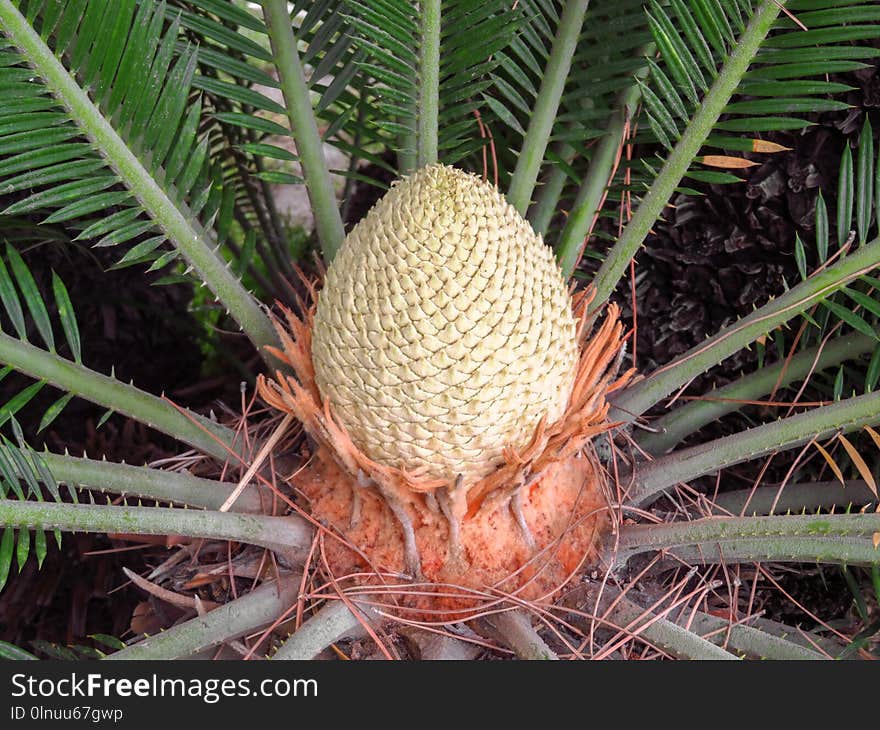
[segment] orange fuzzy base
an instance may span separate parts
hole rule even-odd
[[[412,493],[405,506],[413,526],[424,580],[435,585],[420,584],[393,592],[402,617],[441,620],[462,620],[508,593],[526,600],[550,600],[595,553],[597,540],[609,522],[606,501],[601,493],[601,473],[590,457],[577,457],[552,465],[540,480],[522,490],[522,515],[535,544],[530,546],[506,498],[488,498],[477,513],[461,521],[461,557],[450,554],[449,524],[439,509],[429,507],[424,494]],[[311,514],[360,549],[361,555],[334,538],[325,540],[325,554],[330,572],[337,577],[360,573],[356,583],[381,585],[379,574],[386,574],[384,583],[400,585],[389,573],[404,573],[404,541],[400,523],[376,490],[360,486],[324,452],[320,452],[309,467],[298,475],[294,483],[311,501]],[[355,492],[361,503],[355,507]],[[360,515],[352,522],[355,509]]]

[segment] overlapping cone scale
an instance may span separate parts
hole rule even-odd
[[[461,474],[467,484],[485,476],[503,462],[504,448],[519,448],[529,442],[542,418],[551,423],[564,413],[574,381],[578,357],[576,326],[570,297],[551,250],[494,186],[475,176],[445,165],[432,165],[398,182],[351,232],[329,269],[319,297],[312,335],[312,353],[317,386],[357,448],[376,463],[450,482]]]

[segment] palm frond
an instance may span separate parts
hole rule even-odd
[[[224,198],[209,160],[210,136],[199,133],[200,106],[189,98],[198,59],[193,48],[175,57],[180,19],[165,27],[166,3],[103,2],[0,2],[0,29],[3,33],[0,79],[14,103],[4,109],[0,138],[0,190],[7,195],[19,192],[18,199],[3,209],[2,215],[41,213],[48,222],[65,222],[79,229],[78,238],[106,246],[137,241],[138,253],[156,268],[165,265],[182,252],[188,263],[220,298],[256,344],[269,344],[275,339],[267,318],[213,249],[217,246],[206,225],[218,216]],[[51,123],[51,140],[39,129]],[[107,28],[115,29],[105,37],[101,33]]]
[[[59,486],[43,462],[40,456],[26,445],[20,430],[13,419],[13,425],[18,443],[18,447],[4,436],[0,436],[0,499],[36,500],[41,502],[48,498],[54,501],[60,501],[61,497]],[[32,551],[40,568],[47,554],[47,537],[43,527],[24,524],[19,526],[6,525],[0,538],[0,591],[8,580],[14,560],[20,572]],[[68,491],[74,502],[78,501],[75,490],[69,487]],[[56,541],[60,546],[61,532],[55,529],[54,533]]]
[[[4,391],[14,391],[0,403],[0,427],[10,425],[14,430],[19,428],[14,416],[28,406],[33,410],[34,399],[47,388],[56,388],[62,393],[46,407],[36,427],[37,433],[46,430],[76,396],[108,408],[105,418],[113,411],[128,416],[221,458],[229,455],[234,433],[214,421],[176,406],[161,398],[118,380],[112,369],[109,376],[93,371],[84,361],[77,317],[65,284],[55,272],[39,284],[17,249],[7,242],[0,258],[0,312],[4,330],[0,334],[0,380],[4,380],[16,371],[33,380],[26,385],[9,387],[9,382],[4,383]]]
[[[632,84],[634,75],[646,64],[644,49],[651,39],[641,0],[594,0],[588,7],[550,140],[557,143],[556,151],[549,151],[544,163],[549,169],[558,167],[560,159],[589,159],[592,142],[605,134],[605,123],[616,110],[618,94]],[[515,119],[512,131],[521,135],[537,96],[561,11],[553,3],[532,1],[525,3],[524,13],[530,21],[502,56],[503,61],[497,73],[497,89]],[[582,180],[582,171],[562,164],[561,168],[576,184]],[[507,134],[504,146],[516,149],[519,145]]]
[[[149,155],[151,173],[162,172],[168,188],[180,202],[190,194],[204,165],[206,147],[194,145],[198,108],[193,106],[184,120],[188,89],[192,81],[195,56],[191,51],[171,66],[174,35],[162,36],[162,5],[152,13],[148,4],[143,4],[134,19],[135,2],[119,2],[100,12],[93,2],[80,19],[79,6],[69,5],[61,10],[54,25],[28,8],[29,14],[44,22],[40,27],[43,40],[54,34],[56,55],[68,57],[83,86],[92,88],[104,118],[112,118],[119,129],[131,128],[132,147],[138,146],[142,157]],[[7,154],[0,170],[4,195],[37,189],[4,208],[3,215],[46,213],[45,223],[75,221],[81,230],[78,237],[102,246],[123,244],[143,234],[160,235],[160,230],[145,214],[133,193],[119,187],[119,179],[98,153],[83,138],[82,130],[61,103],[49,95],[52,91],[26,67],[26,58],[16,56],[11,43],[5,44],[9,63],[0,72],[0,83],[14,85],[14,94],[23,104],[4,114],[0,146]],[[132,23],[131,44],[125,34],[114,35],[105,43],[92,45],[100,22],[128,29]],[[35,143],[40,129],[49,122],[59,143],[50,150]],[[104,53],[116,62],[106,64],[104,77],[100,72]],[[22,111],[40,104],[39,117]],[[113,80],[107,78],[118,64],[120,69]],[[155,241],[155,249],[165,242],[163,238]],[[181,133],[168,135],[169,128]]]
[[[874,147],[873,132],[870,121],[866,116],[855,153],[847,144],[841,154],[833,229],[824,196],[820,192],[817,198],[812,246],[805,244],[799,235],[795,243],[795,253],[800,275],[804,278],[825,267],[833,257],[843,255],[856,246],[864,246],[869,239],[879,237],[878,220],[877,177],[880,166]],[[812,382],[820,394],[837,400],[847,394],[870,392],[875,389],[880,373],[880,336],[877,331],[880,326],[880,279],[871,274],[866,274],[820,302],[820,306],[804,314],[803,336],[793,343],[793,334],[780,333],[778,349],[783,353],[793,346],[800,352],[819,345],[831,337],[838,337],[849,332],[873,343],[873,354],[868,361],[860,358],[855,351],[851,359],[841,361],[836,373],[820,373]]]
[[[64,282],[53,271],[51,285],[44,281],[43,290],[51,286],[52,294],[43,293],[22,257],[14,247],[7,243],[4,257],[0,256],[0,306],[13,332],[0,332],[0,381],[17,371],[33,379],[32,383],[22,387],[0,405],[0,427],[11,423],[13,430],[19,428],[14,416],[29,404],[47,386],[58,388],[62,394],[45,409],[37,428],[38,432],[47,428],[61,413],[73,397],[78,396],[141,421],[210,453],[225,455],[232,440],[232,432],[207,418],[182,410],[162,399],[119,381],[113,372],[108,376],[99,374],[84,364],[77,318]]]
[[[59,349],[76,363],[81,365],[82,357],[79,331],[75,313],[65,285],[53,271],[52,282],[54,301],[48,304],[41,294],[32,274],[18,251],[7,242],[4,257],[0,257],[0,302],[19,339],[24,342],[32,342],[38,334],[41,344],[49,353],[58,354]],[[47,380],[39,379],[15,394],[0,406],[0,426],[5,425],[47,385]],[[44,430],[57,418],[73,397],[72,393],[64,393],[46,409],[40,421],[38,431]],[[13,369],[7,364],[0,372],[0,379],[4,379]],[[64,341],[57,339],[55,333],[60,328]],[[55,311],[55,317],[50,317],[50,311]]]
[[[380,110],[372,76],[364,72],[361,64],[366,58],[366,52],[357,47],[348,4],[327,0],[316,2],[300,0],[294,3],[291,14],[296,38],[305,48],[302,59],[310,70],[307,81],[310,90],[316,98],[315,113],[324,127],[322,136],[325,143],[334,145],[350,157],[349,169],[332,172],[354,179],[360,161],[380,162],[378,155],[382,150],[393,145],[394,135],[390,136],[377,122]],[[369,7],[367,17],[377,14],[385,19],[382,9]]]
[[[738,181],[738,176],[716,168],[700,153],[707,143],[726,145],[727,132],[746,133],[752,138],[767,130],[803,127],[809,124],[802,115],[817,108],[836,109],[847,107],[841,100],[815,98],[807,92],[818,90],[825,94],[840,91],[840,85],[828,86],[820,78],[816,87],[793,84],[778,97],[738,97],[743,86],[756,78],[747,75],[758,66],[757,58],[782,48],[803,48],[806,42],[818,43],[823,54],[829,45],[880,34],[878,25],[852,30],[846,23],[830,30],[824,29],[804,40],[807,33],[789,21],[779,20],[781,6],[773,0],[750,1],[728,0],[710,4],[699,0],[674,0],[666,7],[654,1],[647,9],[652,35],[660,56],[652,65],[651,81],[641,84],[645,122],[634,142],[657,140],[670,151],[666,154],[658,154],[655,162],[644,156],[633,165],[637,173],[641,167],[641,179],[632,180],[629,190],[635,195],[643,185],[647,191],[638,202],[632,219],[597,275],[596,283],[603,298],[607,295],[635,248],[639,245],[675,190],[694,192],[681,186],[684,177],[715,183]],[[562,254],[569,256],[590,229],[581,215],[571,216],[561,236]],[[801,67],[797,74],[808,77],[814,69]],[[839,0],[827,0],[826,6],[844,6]],[[742,149],[742,138],[730,144],[735,149]],[[793,11],[798,12],[797,2],[790,4]],[[873,49],[867,50],[864,57],[873,55]]]
[[[192,81],[192,88],[199,91],[204,108],[199,125],[220,133],[213,139],[211,159],[220,165],[223,189],[233,188],[232,198],[238,219],[260,227],[267,238],[277,245],[282,235],[281,224],[273,207],[267,183],[302,181],[267,168],[267,161],[280,159],[295,161],[296,157],[284,147],[265,138],[289,137],[289,131],[273,121],[272,117],[283,114],[284,107],[268,95],[266,90],[279,89],[279,81],[264,68],[272,62],[265,23],[259,15],[242,8],[232,0],[210,0],[206,2],[173,0],[166,8],[166,23],[179,22],[179,38],[176,44],[176,54],[183,54],[196,45],[197,68]],[[224,240],[226,231],[220,230],[217,237]],[[274,248],[269,253],[282,258]]]
[[[650,188],[670,153],[693,123],[706,96],[739,51],[739,38],[759,9],[751,0],[640,2],[607,3],[591,2],[554,133],[555,145],[548,150],[544,186],[529,217],[557,245],[566,272],[572,268],[584,239],[600,216],[618,217],[620,207],[632,208],[633,197]],[[807,127],[806,114],[846,108],[846,103],[837,98],[850,87],[824,78],[825,74],[862,68],[880,52],[866,42],[880,35],[874,10],[855,0],[810,0],[786,4],[796,16],[804,15],[817,27],[807,33],[788,17],[776,20],[760,43],[711,132],[703,137],[701,155],[695,152],[683,178],[710,183],[739,182],[734,166],[743,152],[761,151],[764,132]],[[635,162],[616,167],[616,153],[626,142],[635,145]],[[551,225],[553,210],[570,211],[569,217],[555,220],[562,230]],[[694,192],[680,177],[676,184],[680,192]],[[527,96],[519,104],[527,110]],[[532,66],[540,68],[537,55]],[[583,136],[585,145],[574,142]]]
[[[562,9],[562,3],[549,0],[525,0],[521,5],[524,18],[521,31],[512,38],[507,48],[498,52],[499,67],[494,75],[497,102],[503,110],[499,115],[502,122],[519,137],[524,134],[530,112],[538,95],[546,64],[551,52]]]
[[[879,164],[874,148],[873,132],[870,121],[866,116],[859,138],[858,147],[854,153],[847,142],[843,149],[839,166],[834,217],[830,217],[824,196],[820,190],[816,201],[813,241],[805,234],[806,244],[799,234],[795,242],[795,257],[801,278],[805,279],[824,268],[834,259],[880,235],[877,223],[878,202],[875,194]],[[820,306],[805,313],[803,334],[795,343],[799,352],[814,346],[832,336],[836,337],[849,332],[858,333],[876,342],[880,342],[877,332],[880,324],[880,304],[877,293],[880,282],[874,275],[867,274],[819,302]],[[831,388],[861,391],[870,383],[860,374],[857,385],[849,377]],[[780,332],[780,353],[788,350],[786,341],[793,337]]]
[[[736,152],[743,150],[742,134],[755,136],[763,132],[801,129],[810,125],[804,114],[848,109],[847,103],[833,98],[849,90],[847,85],[827,80],[828,74],[866,67],[864,61],[878,55],[878,50],[868,45],[851,45],[880,37],[880,25],[869,22],[879,17],[877,9],[846,0],[796,0],[786,5],[798,22],[786,16],[776,21],[739,85],[736,98],[729,102],[705,146]],[[671,150],[708,89],[736,48],[735,37],[742,30],[742,9],[752,11],[752,4],[728,0],[713,4],[698,0],[673,0],[667,9],[655,0],[649,4],[648,17],[660,58],[651,62],[651,77],[643,86],[645,116],[656,139]],[[738,181],[737,176],[700,166],[689,171],[688,177],[699,181],[722,183]]]
[[[496,71],[503,61],[502,52],[509,47],[524,26],[526,8],[521,5],[510,6],[508,2],[488,2],[477,5],[460,1],[444,4],[444,20],[441,41],[440,94],[441,116],[441,132],[439,144],[442,158],[451,165],[485,144],[485,139],[479,134],[475,112],[479,109],[489,125],[494,117],[500,118],[499,107],[493,103],[497,80]]]
[[[610,194],[611,201],[617,197],[615,189],[608,191],[606,184],[624,140],[637,128],[635,117],[640,97],[638,82],[647,72],[647,57],[653,53],[653,46],[642,2],[613,2],[601,1],[590,3],[553,132],[554,143],[548,150],[544,164],[546,171],[528,216],[535,227],[552,241],[558,241],[564,217],[555,215],[559,210],[589,210],[585,217],[602,215],[602,200]],[[567,271],[572,267],[563,257],[559,262]]]
[[[505,106],[491,90],[495,84],[494,72],[505,60],[504,50],[512,43],[523,26],[526,12],[520,3],[512,9],[510,3],[500,0],[477,4],[460,0],[447,0],[441,4],[439,84],[439,119],[438,148],[440,159],[448,164],[458,162],[486,144],[486,139],[480,135],[476,110],[491,120],[499,115],[511,118]],[[419,77],[419,50],[422,44],[421,31],[414,5],[401,0],[373,3],[347,0],[347,19],[352,29],[354,54],[353,63],[359,72],[370,79],[369,91],[377,96],[377,107],[382,111],[371,120],[403,155],[412,155],[417,131]]]

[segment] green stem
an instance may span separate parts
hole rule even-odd
[[[722,648],[694,633],[666,619],[659,619],[639,632],[639,636],[674,657],[680,659],[687,660],[736,661],[738,657]],[[615,610],[615,617],[621,616],[621,611]]]
[[[357,617],[343,600],[334,600],[327,604],[301,625],[275,653],[272,660],[311,660],[332,644],[347,638],[359,637],[365,634],[364,622],[376,622],[381,619],[374,609],[366,605],[357,607],[362,616]]]
[[[693,400],[650,423],[655,432],[646,432],[637,440],[641,448],[654,455],[666,452],[690,434],[730,413],[745,407],[744,401],[754,401],[770,393],[777,387],[782,388],[805,379],[813,372],[819,372],[836,366],[843,362],[853,360],[873,351],[877,344],[877,340],[860,333],[854,333],[833,339],[822,348],[814,347],[797,354],[788,361],[784,359],[769,367],[762,368],[721,388],[710,391],[706,396],[707,400]]]
[[[308,194],[315,220],[315,227],[326,262],[331,262],[345,238],[345,233],[328,167],[325,160],[322,141],[320,136],[295,38],[286,0],[263,0],[263,11],[291,129],[297,148]]]
[[[880,393],[871,393],[812,410],[686,449],[680,450],[654,460],[640,463],[636,468],[634,481],[628,492],[628,499],[636,504],[645,505],[665,489],[703,475],[777,451],[801,445],[813,439],[824,439],[840,431],[847,432],[880,422]]]
[[[400,148],[397,152],[397,157],[400,176],[410,175],[417,170],[417,155],[415,151],[416,143],[416,135],[408,134],[401,136],[398,142]]]
[[[559,658],[539,635],[531,623],[529,616],[521,610],[512,610],[488,615],[480,618],[475,627],[478,632],[499,641],[512,650],[518,658],[531,661],[538,660],[558,660]]]
[[[665,397],[724,359],[748,346],[758,338],[806,310],[813,304],[829,295],[847,283],[877,266],[880,261],[880,240],[875,240],[845,257],[836,264],[815,274],[738,322],[723,329],[707,340],[628,388],[613,400],[611,420],[632,421]]]
[[[203,650],[251,633],[273,622],[296,602],[299,590],[300,576],[292,575],[284,578],[280,587],[276,582],[265,583],[246,595],[221,606],[207,613],[148,637],[142,641],[108,656],[107,660],[168,660],[188,657]]]
[[[725,518],[713,517],[691,521],[660,524],[629,525],[621,528],[613,562],[616,567],[623,566],[632,556],[653,550],[670,550],[685,561],[701,564],[729,561],[770,561],[845,563],[849,565],[880,565],[880,551],[872,543],[872,535],[880,530],[880,514],[849,514],[845,515],[742,517]]]
[[[819,563],[867,567],[880,565],[880,554],[869,539],[836,537],[832,539],[809,537],[768,537],[764,538],[741,538],[725,543],[712,542],[696,543],[669,549],[676,567],[681,564],[699,565],[768,562]]]
[[[549,171],[546,179],[538,190],[535,202],[530,208],[527,218],[535,232],[545,236],[558,206],[568,176],[562,165],[555,165]],[[565,143],[558,145],[560,157],[564,156],[569,165],[574,158],[574,151]]]
[[[439,101],[440,34],[441,30],[441,0],[423,0],[419,5],[421,40],[419,51],[419,77],[418,82],[419,94],[417,151],[419,168],[438,162]]]
[[[823,654],[757,628],[742,623],[732,624],[724,619],[697,611],[690,619],[689,631],[706,636],[708,641],[737,653],[760,659],[787,660],[821,660],[826,658]]]
[[[641,86],[635,83],[620,94],[616,106],[617,111],[611,116],[606,127],[606,132],[593,155],[585,178],[581,185],[557,245],[557,258],[566,279],[572,275],[581,259],[586,240],[601,210],[609,186],[613,179],[617,157],[625,140],[628,122],[635,117],[641,98]],[[654,53],[654,43],[639,48],[639,56],[645,58]],[[642,80],[650,70],[647,64],[636,72],[635,77]]]
[[[865,482],[860,480],[850,480],[843,484],[838,481],[828,482],[810,482],[786,484],[781,490],[779,486],[766,486],[755,489],[736,490],[717,495],[712,501],[713,511],[719,514],[734,514],[763,515],[772,514],[783,515],[788,513],[813,512],[824,509],[859,507],[877,502],[877,496],[870,490]]]
[[[406,131],[400,132],[397,139],[397,165],[400,176],[409,175],[416,171],[418,164],[418,154],[417,150],[418,144],[417,123],[418,115],[418,100],[414,95],[404,103],[405,115],[400,115],[397,120],[399,126]],[[407,65],[406,75],[413,88],[417,88],[417,79],[416,70]]]
[[[609,120],[605,135],[591,158],[589,168],[566,221],[556,249],[556,257],[566,279],[572,275],[581,259],[586,239],[598,216],[614,174],[614,166],[627,129],[627,124],[635,115],[642,96],[641,86],[634,84],[621,94],[617,105],[618,110]],[[635,75],[642,78],[649,72],[646,66]],[[646,55],[652,52],[652,45],[641,51]]]
[[[823,652],[830,656],[837,656],[843,648],[839,640],[820,635],[812,631],[807,631],[801,628],[795,628],[789,625],[759,616],[755,616],[750,622],[753,627],[767,634],[784,639],[789,642],[812,651]]]
[[[284,517],[257,516],[237,513],[154,507],[135,507],[24,501],[0,499],[0,525],[36,527],[68,531],[124,533],[155,535],[181,535],[198,538],[229,540],[260,546],[283,553],[291,559],[304,560],[312,540],[312,530],[301,521]]]
[[[710,660],[736,660],[737,657],[691,631],[689,631],[666,618],[657,618],[655,612],[647,611],[635,602],[624,597],[620,597],[620,592],[614,588],[606,587],[598,608],[600,614],[608,612],[607,619],[619,626],[628,634],[634,634],[674,657],[681,659]],[[594,605],[595,599],[590,599],[590,605]]]
[[[46,466],[57,483],[128,496],[166,501],[181,505],[216,510],[223,504],[236,485],[197,477],[188,474],[43,452],[35,454]],[[260,514],[264,512],[260,491],[253,486],[243,492],[233,507],[234,511]]]
[[[522,215],[526,215],[556,118],[565,84],[569,74],[572,58],[577,46],[589,0],[568,0],[565,4],[528,127],[507,194],[507,199]]]
[[[649,232],[661,215],[664,208],[734,93],[781,9],[784,0],[763,0],[684,132],[674,148],[619,239],[607,256],[593,281],[598,293],[593,306],[600,306],[606,302]]]
[[[61,389],[126,415],[182,441],[218,459],[225,460],[236,452],[230,450],[235,435],[232,431],[200,416],[175,408],[171,403],[108,376],[102,375],[84,366],[47,352],[30,344],[0,333],[0,361],[34,378],[44,380]]]
[[[278,344],[277,334],[259,302],[251,296],[217,253],[209,235],[182,204],[178,205],[170,194],[162,188],[92,101],[10,0],[0,0],[0,28],[40,76],[53,94],[65,107],[73,120],[90,140],[151,217],[161,228],[204,282],[224,305],[263,356],[267,358],[264,346]]]
[[[580,260],[587,236],[599,213],[614,172],[616,160],[623,142],[628,121],[633,118],[641,96],[639,85],[633,85],[622,96],[618,111],[614,114],[592,158],[585,178],[581,185],[560,237],[556,252],[563,276],[567,279],[572,275]]]

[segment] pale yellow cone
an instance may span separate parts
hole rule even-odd
[[[370,458],[383,464],[453,481],[460,473],[468,483],[487,474],[502,461],[502,449],[527,443],[542,416],[551,423],[563,413],[570,395],[579,353],[570,297],[551,250],[495,188],[478,177],[447,166],[433,164],[398,182],[351,232],[328,271],[314,320],[312,352],[318,388],[357,446]]]

